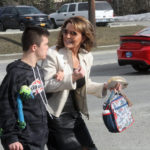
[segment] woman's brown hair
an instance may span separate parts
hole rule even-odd
[[[76,17],[72,17],[66,20],[61,28],[61,30],[58,37],[57,46],[56,45],[58,51],[59,49],[64,47],[63,36],[62,32],[66,27],[68,23],[69,23],[73,24],[76,30],[80,32],[81,32],[81,33],[85,38],[84,42],[81,44],[81,48],[86,49],[84,50],[90,51],[91,49],[94,45],[94,37],[95,39],[94,29],[91,23],[85,18],[81,16],[74,16]]]

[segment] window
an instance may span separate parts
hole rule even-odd
[[[5,10],[3,12],[3,14],[10,14],[12,8],[10,7],[9,7],[5,8]]]
[[[78,8],[79,11],[87,11],[88,9],[88,3],[79,3]]]
[[[69,12],[74,12],[75,10],[76,4],[71,4],[69,8]]]
[[[147,28],[143,30],[136,34],[139,35],[150,35],[150,28]]]
[[[14,15],[15,13],[17,16],[17,12],[15,8],[12,8],[10,13]]]
[[[3,12],[4,8],[2,6],[0,9],[0,14]]]
[[[41,13],[37,8],[33,7],[17,7],[17,9],[20,15],[21,13],[21,15],[28,14],[37,14]]]
[[[112,10],[111,6],[107,3],[103,3],[99,2],[101,3],[95,3],[95,9],[98,10]]]
[[[59,11],[60,13],[65,12],[67,12],[68,5],[62,5],[64,6],[60,7]]]

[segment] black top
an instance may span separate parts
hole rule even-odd
[[[75,98],[74,93],[75,90],[71,90],[69,94],[68,98],[62,112],[74,112],[78,111],[78,108],[77,107]],[[76,81],[77,85],[77,88],[81,88],[85,83],[85,78],[86,77],[82,78]]]

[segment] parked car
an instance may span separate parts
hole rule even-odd
[[[150,27],[147,27],[133,35],[129,36],[121,36],[120,39],[120,46],[117,51],[118,60],[118,64],[121,66],[126,65],[131,65],[135,70],[140,72],[147,71],[149,70],[150,66]]]
[[[25,6],[7,6],[3,7],[3,10],[0,16],[0,31],[5,31],[7,29],[15,29],[19,28],[20,30],[24,30],[25,27],[30,25],[34,25],[49,28],[50,26],[50,21],[48,19],[48,15],[44,14],[41,12],[36,8],[32,6],[27,6],[23,5]]]
[[[62,25],[66,19],[72,16],[83,16],[88,19],[88,2],[78,2],[76,3],[68,3],[61,6],[60,9],[55,12],[56,13],[49,14],[49,18],[53,24],[53,28],[55,28]],[[114,20],[114,12],[110,4],[106,1],[95,1],[95,15],[96,23],[99,24],[105,24],[105,25],[110,22],[113,22]]]

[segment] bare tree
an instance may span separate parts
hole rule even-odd
[[[89,11],[88,16],[89,14],[89,20],[93,25],[95,29],[96,22],[95,24],[95,0],[88,0]]]

